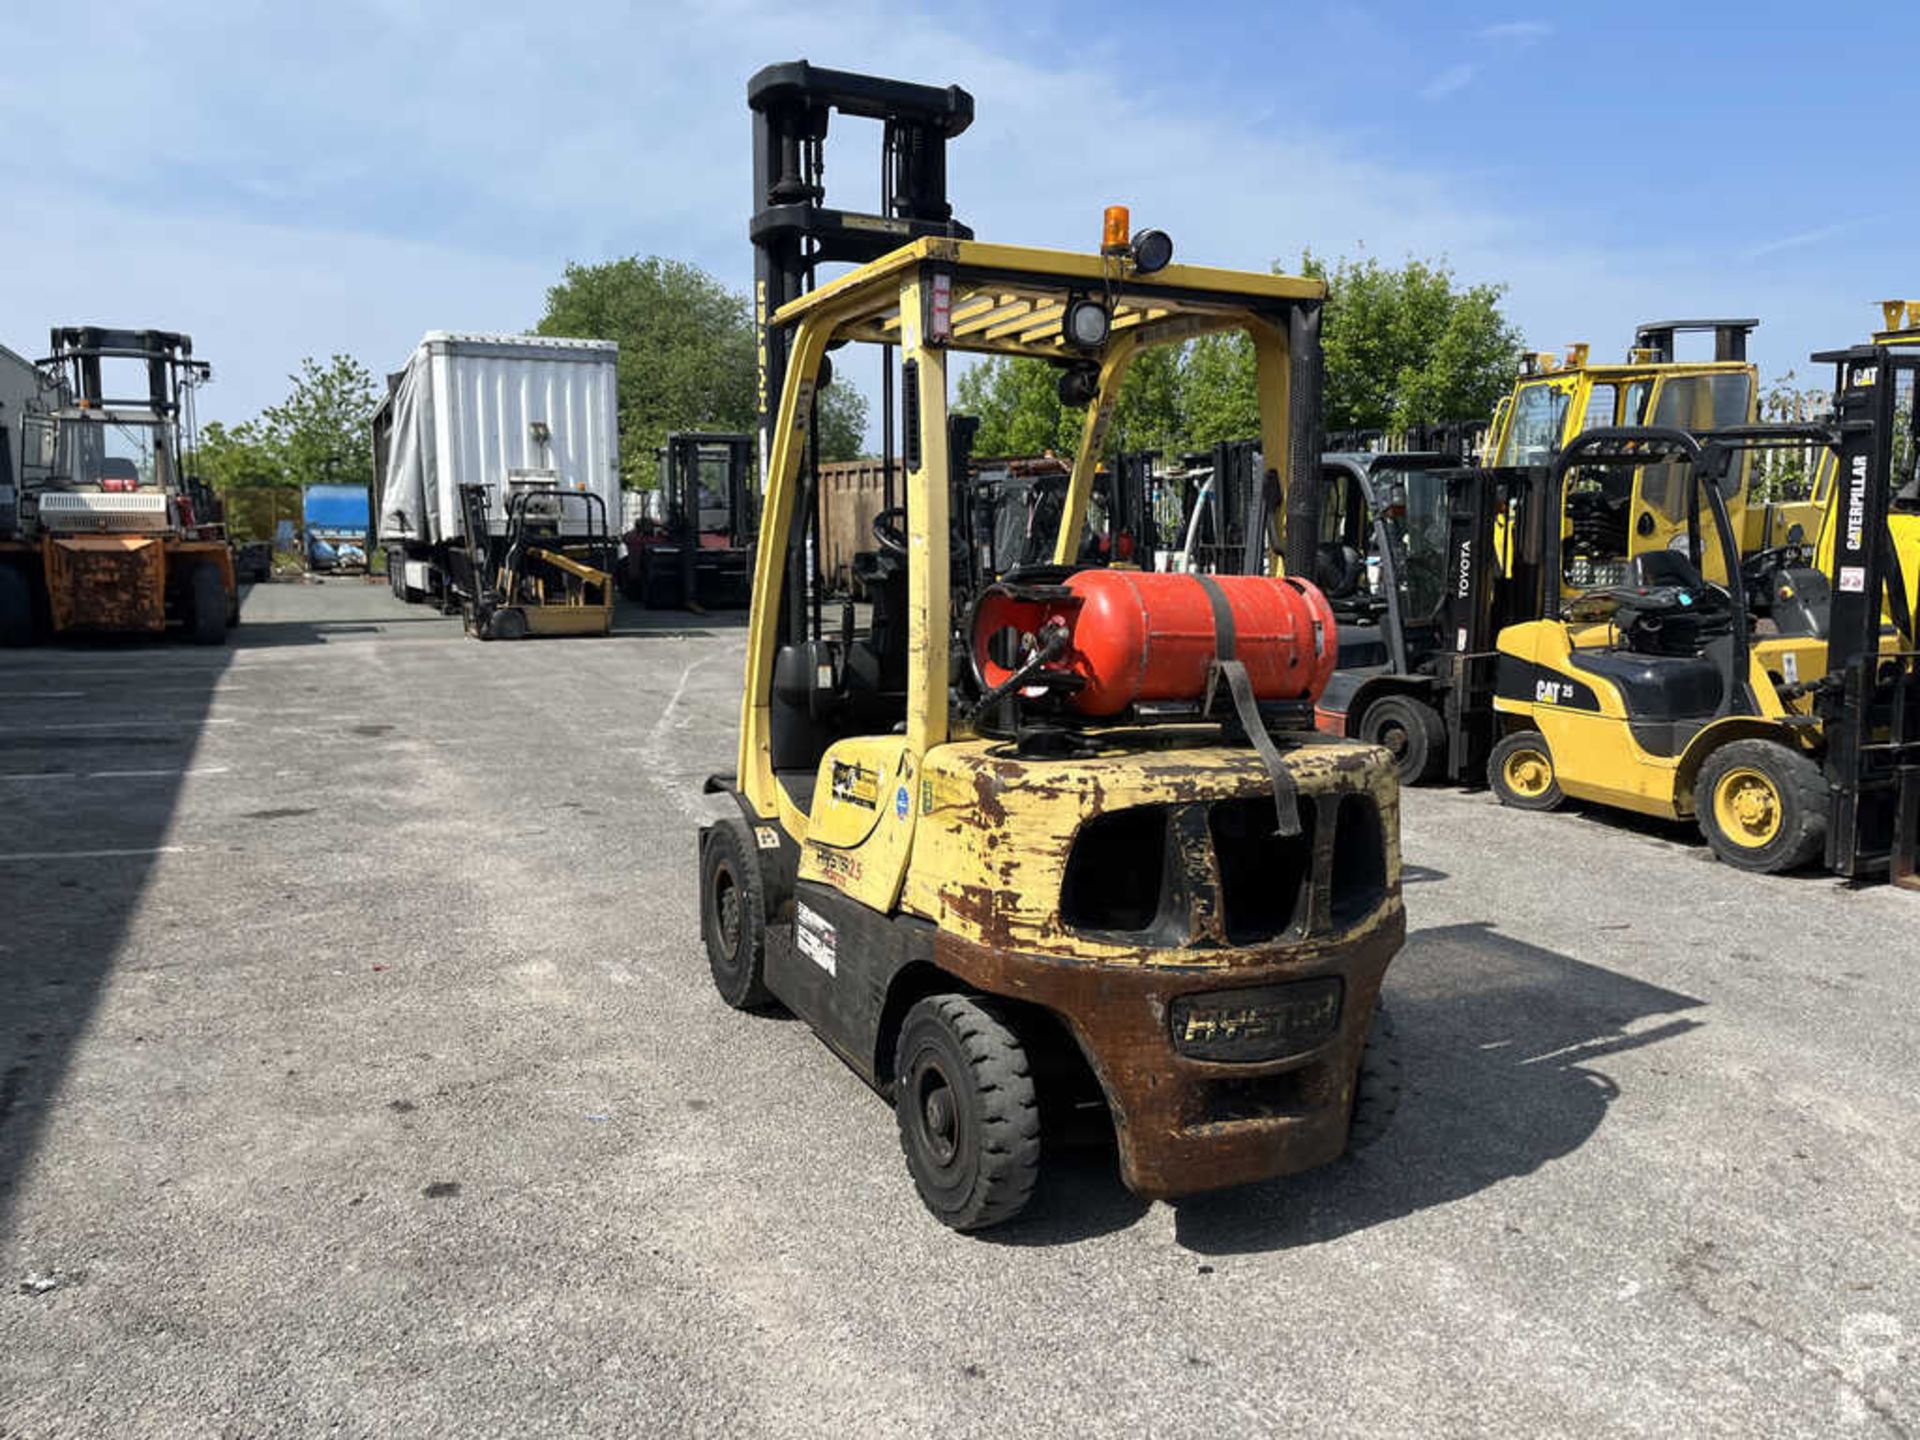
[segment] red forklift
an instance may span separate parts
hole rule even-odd
[[[627,598],[654,609],[742,608],[750,602],[758,513],[754,438],[738,433],[683,432],[670,435],[660,453],[659,487],[652,498],[658,507],[625,535],[626,552],[618,562],[621,588]]]

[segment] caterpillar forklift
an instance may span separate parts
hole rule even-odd
[[[19,418],[22,457],[15,504],[0,510],[0,644],[21,645],[51,635],[161,633],[172,626],[199,644],[222,644],[239,614],[238,587],[217,499],[190,471],[193,393],[211,375],[208,363],[193,358],[191,337],[175,332],[72,326],[52,330],[49,355],[36,363],[43,377],[40,395]],[[145,388],[133,396],[112,394],[117,374],[137,370]]]
[[[1310,718],[1337,644],[1330,610],[1311,583],[1265,576],[1195,578],[1079,565],[1076,553],[1113,400],[1132,359],[1146,348],[1222,331],[1250,333],[1258,366],[1266,456],[1285,468],[1317,457],[1322,283],[1311,279],[1175,265],[1163,233],[1135,232],[1115,206],[1092,254],[954,239],[926,210],[891,215],[899,245],[771,311],[770,457],[749,627],[737,770],[708,782],[729,812],[699,833],[701,930],[715,987],[730,1005],[784,1004],[893,1106],[908,1170],[932,1215],[963,1231],[1011,1220],[1027,1203],[1059,1109],[1077,1113],[1085,1093],[1111,1117],[1123,1181],[1141,1195],[1169,1196],[1279,1176],[1327,1163],[1379,1131],[1395,1089],[1376,1006],[1382,975],[1403,940],[1394,775],[1378,749],[1318,736]],[[969,482],[952,446],[947,374],[955,354],[1028,355],[1054,363],[1087,410],[1055,556],[973,591],[954,511]],[[875,537],[893,563],[866,616],[823,624],[807,532],[819,522],[803,481],[822,357],[841,344],[898,347],[906,512],[899,532]],[[844,93],[922,138],[888,150],[926,158],[957,107],[972,110],[965,93],[782,65],[753,79],[758,144],[755,202],[766,207],[792,168],[815,176],[826,111]]]
[[[509,640],[540,636],[606,635],[610,632],[613,612],[610,538],[604,501],[596,494],[550,486],[509,488],[503,543],[496,549],[489,547],[488,486],[467,483],[460,487],[471,584],[460,589],[464,632],[482,640]]]
[[[1581,596],[1568,617],[1517,625],[1500,635],[1496,706],[1504,733],[1489,762],[1489,782],[1502,804],[1550,810],[1570,796],[1669,819],[1694,818],[1715,855],[1732,866],[1767,873],[1789,871],[1819,858],[1839,876],[1913,884],[1916,819],[1920,814],[1920,677],[1909,594],[1888,516],[1915,505],[1913,388],[1920,353],[1870,345],[1814,357],[1837,368],[1835,427],[1753,427],[1706,434],[1651,428],[1600,429],[1579,437],[1555,460],[1554,481],[1582,462],[1629,470],[1660,459],[1683,467],[1689,492],[1685,548],[1637,556],[1624,582]],[[1803,538],[1741,562],[1725,492],[1739,449],[1812,440],[1833,445],[1842,481],[1834,510],[1840,522],[1827,571],[1807,566]],[[1708,529],[1729,582],[1707,581],[1702,563]]]

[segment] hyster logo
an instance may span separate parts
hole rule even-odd
[[[1865,497],[1868,482],[1867,458],[1863,455],[1854,457],[1851,466],[1848,501],[1846,549],[1858,552],[1864,547]]]
[[[1472,555],[1473,544],[1471,540],[1466,540],[1460,546],[1457,569],[1457,598],[1467,599],[1471,591]]]

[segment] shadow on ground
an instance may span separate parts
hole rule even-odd
[[[172,833],[174,812],[230,651],[195,648],[170,638],[51,646],[9,653],[0,674],[0,973],[0,1239],[11,1233],[16,1196],[44,1132],[79,1036],[86,1032],[102,991],[125,952],[131,921],[165,845],[181,843]]]
[[[1474,1194],[1576,1151],[1599,1128],[1619,1091],[1599,1064],[1609,1056],[1680,1036],[1702,1023],[1683,1014],[1704,1002],[1498,933],[1483,923],[1416,930],[1389,972],[1386,996],[1401,1040],[1406,1090],[1393,1128],[1375,1147],[1321,1170],[1257,1186],[1191,1197],[1175,1202],[1176,1236],[1185,1248],[1205,1256],[1267,1251],[1319,1243]],[[986,1237],[1019,1246],[1065,1243],[1129,1226],[1148,1208],[1121,1185],[1111,1147],[1048,1155],[1050,1168],[1028,1217]]]

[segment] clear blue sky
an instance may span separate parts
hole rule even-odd
[[[751,271],[745,78],[761,64],[789,57],[971,88],[980,118],[954,150],[952,184],[961,213],[984,235],[1039,244],[1093,244],[1101,205],[1119,199],[1173,234],[1183,259],[1252,267],[1314,251],[1448,257],[1462,278],[1507,283],[1509,311],[1536,349],[1588,339],[1603,356],[1620,352],[1636,319],[1699,313],[1760,315],[1756,355],[1769,375],[1865,334],[1877,298],[1920,293],[1908,228],[1918,218],[1912,144],[1894,107],[1920,42],[1920,11],[1906,4],[1778,6],[1715,0],[1559,8],[1455,4],[991,4],[641,4],[345,3],[301,7],[179,0],[98,8],[30,6],[12,21],[0,81],[0,343],[38,354],[50,324],[93,320],[189,329],[219,372],[202,415],[238,419],[279,397],[300,355],[346,351],[385,371],[428,329],[523,329],[565,262],[658,252],[694,260],[742,287]],[[871,196],[876,150],[862,134],[853,196]]]

